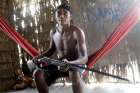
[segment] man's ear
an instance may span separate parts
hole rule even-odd
[[[72,14],[70,12],[70,17],[72,21]]]
[[[72,14],[70,14],[70,23],[73,24],[73,21]]]
[[[74,23],[72,19],[70,20],[70,24],[73,24]]]

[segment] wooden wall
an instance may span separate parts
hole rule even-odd
[[[0,28],[0,91],[9,90],[7,89],[11,88],[12,84],[13,86],[15,82],[15,70],[18,66],[19,68],[19,62],[18,64],[19,60],[18,53],[16,44],[11,40],[3,33],[2,32]],[[12,23],[11,17],[12,13],[11,15],[12,11],[12,6],[11,8],[12,2],[11,4],[10,0],[1,0],[0,3],[0,16],[4,17],[5,18]]]

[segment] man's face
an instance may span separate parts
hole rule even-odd
[[[55,18],[58,24],[62,25],[63,26],[70,24],[71,16],[70,12],[68,10],[64,9],[58,9],[55,14]]]

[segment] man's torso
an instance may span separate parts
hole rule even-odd
[[[55,32],[53,35],[53,40],[57,49],[57,54],[59,58],[65,58],[69,60],[74,60],[78,58],[78,44],[76,32],[76,28],[75,30],[74,27],[70,27],[72,28],[68,29],[68,31],[64,32],[63,33],[57,30]]]

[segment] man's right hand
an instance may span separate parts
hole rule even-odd
[[[32,59],[33,63],[39,67],[40,68],[42,68],[46,66],[47,64],[47,63],[40,60],[41,58],[41,56],[37,56]]]
[[[32,60],[34,61],[32,62],[36,64],[38,61],[38,59],[42,58],[42,55],[37,55],[39,56],[35,56]]]
[[[37,64],[38,62],[38,57],[35,57],[32,59],[33,63]]]

